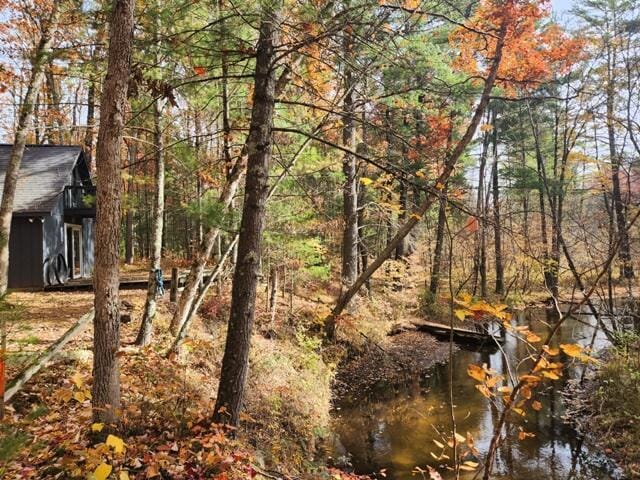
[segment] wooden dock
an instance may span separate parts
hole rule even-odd
[[[485,331],[480,331],[454,326],[453,331],[453,338],[455,342],[468,344],[471,343],[476,344],[488,342],[494,343],[494,339],[500,343],[504,343],[505,339],[504,333],[497,335],[492,335]],[[410,322],[415,326],[416,330],[426,332],[441,338],[450,338],[451,332],[451,326],[424,320]]]

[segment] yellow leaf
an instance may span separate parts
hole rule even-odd
[[[111,434],[107,436],[106,445],[112,447],[117,454],[123,453],[125,445],[123,440],[120,438],[114,435]]]
[[[120,471],[119,474],[119,480],[130,480],[130,479],[129,475],[127,471]]]
[[[91,426],[91,431],[94,432],[101,432],[104,427],[104,423],[93,423]]]
[[[436,445],[437,446],[440,448],[444,449],[445,447],[445,445],[438,441],[439,440],[433,439],[433,441]]]
[[[502,380],[504,376],[499,375],[495,375],[488,378],[487,378],[486,382],[485,382],[488,388],[492,388],[496,386],[498,382]]]
[[[526,335],[526,338],[527,342],[532,343],[536,343],[541,341],[541,339],[539,336],[532,332],[528,332]]]
[[[469,364],[467,370],[467,374],[471,377],[478,381],[483,382],[484,382],[486,374],[482,368],[478,366],[473,364]]]
[[[110,475],[112,470],[112,466],[104,463],[102,463],[96,468],[94,472],[94,476],[96,480],[106,480],[109,476]]]
[[[458,299],[460,303],[468,303],[472,300],[472,296],[466,292],[459,295]]]
[[[539,377],[535,375],[530,375],[526,374],[528,375],[522,375],[518,378],[522,381],[524,381],[531,384],[533,383],[537,383],[541,380],[540,377]]]
[[[77,401],[81,403],[85,401],[86,397],[83,391],[78,391],[73,394],[73,398]]]
[[[544,370],[546,371],[542,371],[542,375],[548,378],[553,380],[557,380],[560,378],[556,372],[550,371]]]
[[[463,436],[456,432],[455,435],[456,441],[459,443],[465,443],[466,441],[466,437]]]
[[[361,177],[360,180],[361,184],[362,184],[365,186],[367,186],[373,183],[373,180],[369,178],[365,177]]]
[[[59,392],[59,398],[65,403],[69,401],[73,398],[73,394],[72,390],[68,389],[63,389],[63,390]]]
[[[75,373],[71,378],[76,387],[79,388],[79,389],[83,387],[84,383],[84,381],[82,377],[79,373]]]
[[[561,344],[560,347],[565,354],[572,357],[577,357],[581,355],[583,351],[583,347],[577,344]]]
[[[475,467],[472,467],[464,464],[459,466],[459,469],[465,471],[474,471],[475,469]]]
[[[485,385],[482,384],[474,386],[487,398],[491,398],[492,395],[491,392]]]
[[[547,345],[545,345],[541,348],[550,356],[556,356],[560,353],[559,349],[550,347]]]
[[[454,311],[455,317],[462,321],[463,320],[466,318],[466,310],[461,309],[457,309]]]
[[[439,190],[443,190],[445,186],[441,182],[437,182],[436,186],[434,187]]]
[[[464,464],[465,465],[474,469],[478,467],[479,465],[479,463],[472,461],[465,461]]]

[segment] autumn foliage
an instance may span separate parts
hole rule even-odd
[[[460,27],[451,34],[450,41],[459,51],[459,55],[454,64],[460,69],[472,75],[486,75],[487,61],[494,56],[496,44],[496,34],[504,18],[509,20],[502,60],[498,73],[497,85],[503,88],[509,95],[514,96],[517,92],[538,87],[540,83],[551,79],[556,75],[566,74],[573,64],[579,60],[583,44],[582,40],[568,36],[557,24],[549,22],[550,4],[549,0],[510,0],[506,2],[500,2],[493,0],[483,0],[473,18],[464,27]]]

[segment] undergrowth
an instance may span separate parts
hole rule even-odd
[[[638,399],[640,395],[640,335],[627,333],[618,339],[616,346],[610,353],[610,358],[599,368],[594,402],[595,414],[592,420],[593,427],[600,442],[605,447],[607,452],[618,459],[630,478],[637,478],[640,473],[640,403]]]

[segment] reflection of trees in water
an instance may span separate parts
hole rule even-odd
[[[442,440],[436,432],[436,428],[444,434],[450,430],[447,402],[447,392],[449,387],[448,366],[440,365],[432,369],[430,377],[412,384],[390,398],[366,403],[342,411],[336,422],[336,429],[344,446],[353,456],[353,463],[357,472],[368,473],[387,468],[390,475],[397,479],[413,478],[410,473],[413,466],[438,465],[428,452],[439,453],[432,439]],[[583,464],[582,443],[561,419],[564,410],[560,393],[575,370],[567,363],[563,369],[563,378],[554,382],[545,382],[533,395],[544,405],[541,411],[528,410],[525,419],[515,419],[496,459],[496,472],[504,478],[530,479],[547,478],[551,479],[608,478],[596,470],[592,471]],[[482,350],[478,351],[460,350],[455,354],[453,382],[458,430],[462,433],[471,432],[480,451],[485,452],[500,411],[477,392],[474,381],[466,374],[468,363],[484,364],[507,376],[507,361],[511,362],[511,369],[515,372],[516,364],[530,354],[526,345],[511,338],[503,346],[507,359],[498,351]],[[517,323],[530,325],[531,330],[544,338],[558,318],[555,311],[540,309],[520,316]],[[554,343],[571,343],[591,336],[594,328],[584,323],[567,321],[560,330],[558,339]],[[537,435],[522,442],[517,439],[518,426]],[[521,373],[531,364],[526,360],[517,368]]]

